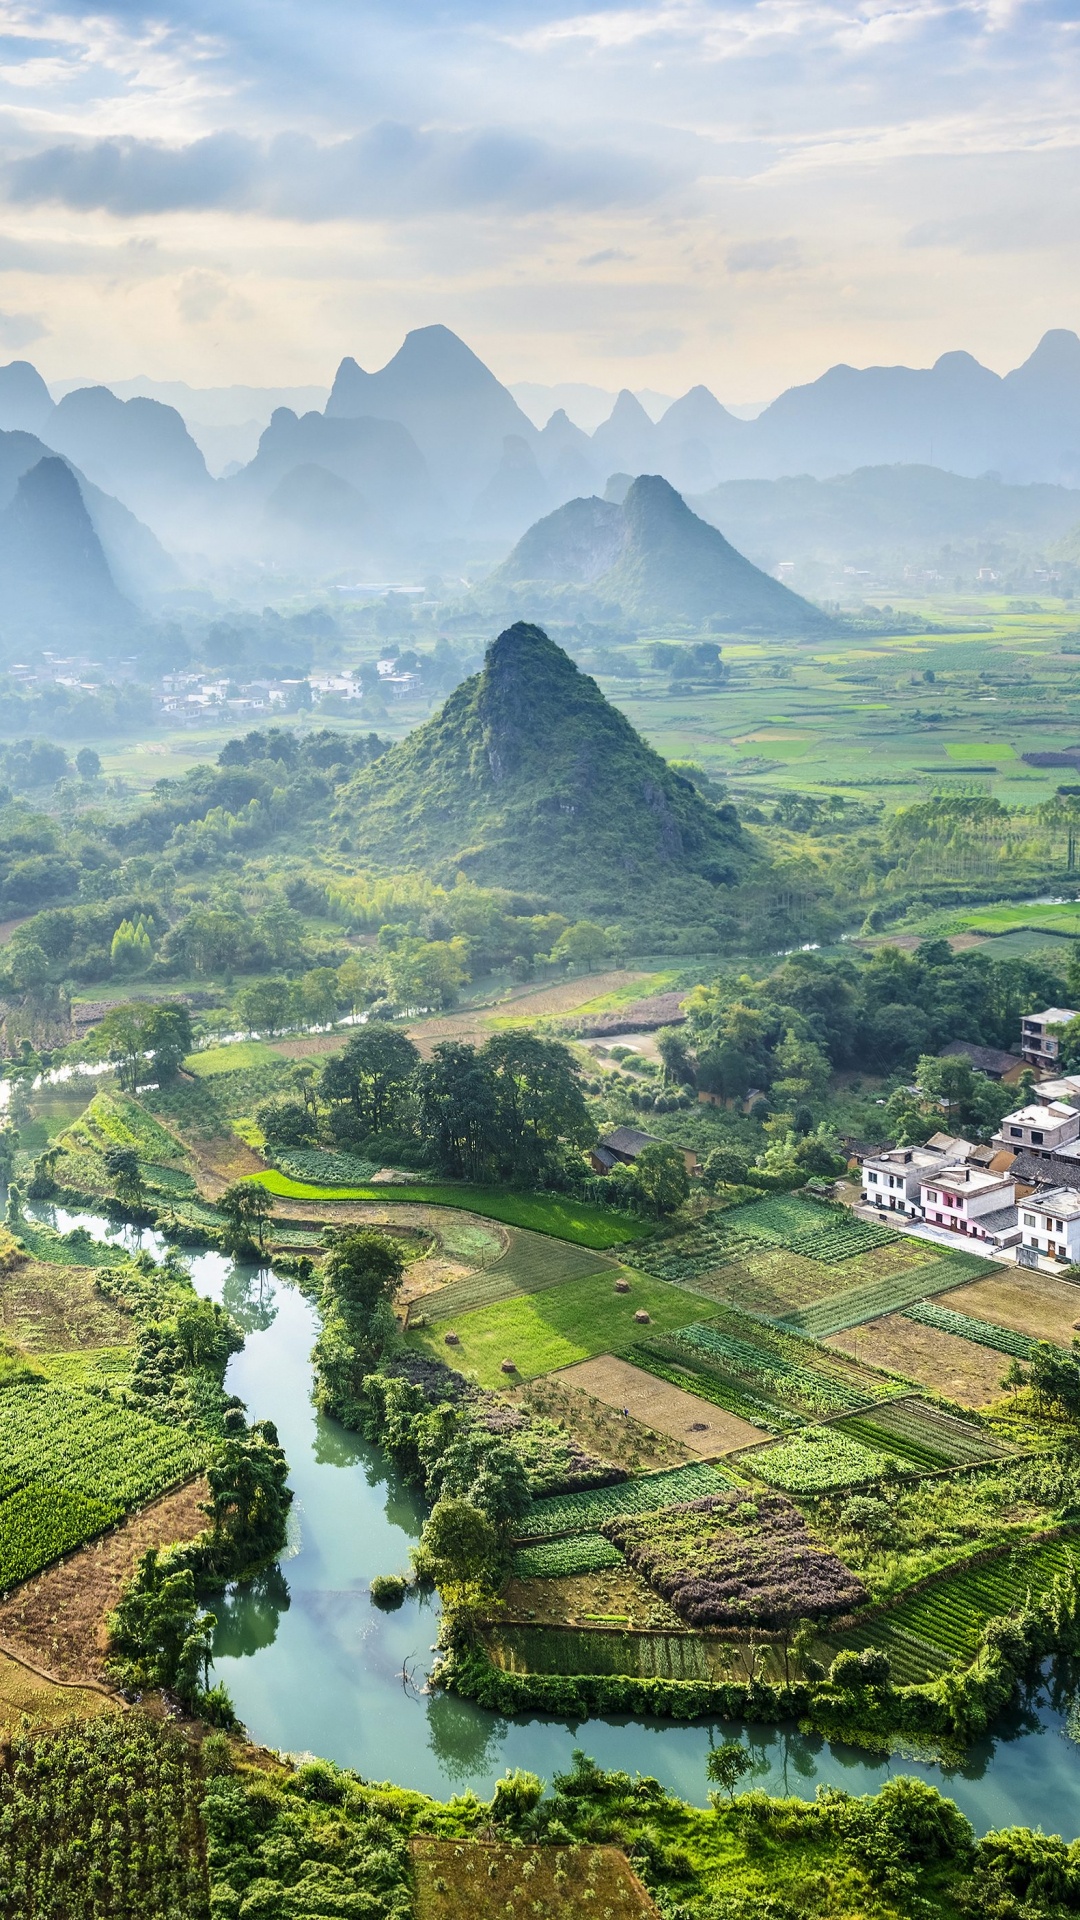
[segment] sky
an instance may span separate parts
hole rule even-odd
[[[1025,359],[1047,327],[1080,326],[1079,0],[786,0],[432,0],[164,0],[57,12],[0,1],[0,358],[30,357],[48,378],[177,378],[199,385],[328,382],[345,352],[370,369],[385,363],[409,328],[441,321],[461,334],[504,381],[582,381],[678,393],[701,380],[727,403],[761,400],[836,363],[929,365],[941,352],[964,347],[1001,372]]]

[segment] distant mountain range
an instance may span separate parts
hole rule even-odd
[[[852,543],[948,540],[953,525],[973,528],[980,517],[1032,541],[1062,538],[1058,510],[1076,520],[1064,490],[1080,484],[1080,338],[1068,331],[1050,332],[1022,366],[1001,378],[964,353],[945,354],[931,369],[834,367],[813,383],[788,390],[753,419],[738,418],[701,385],[670,404],[656,421],[628,390],[591,434],[558,409],[539,429],[482,361],[446,327],[430,326],[411,332],[385,367],[371,373],[349,356],[340,365],[324,409],[305,405],[308,389],[274,411],[250,460],[228,478],[214,479],[181,411],[158,397],[89,385],[53,398],[34,366],[22,360],[0,369],[0,430],[33,436],[40,451],[61,454],[84,481],[146,524],[142,535],[127,527],[128,546],[141,550],[145,593],[163,580],[153,537],[179,558],[181,578],[203,579],[209,569],[256,569],[288,590],[332,580],[477,573],[498,564],[521,537],[563,507],[606,494],[612,475],[660,477],[733,540],[771,568],[815,525],[845,558]],[[701,570],[654,565],[630,578],[627,561],[615,561],[623,602],[644,619],[692,602]],[[91,515],[109,513],[83,490]],[[734,605],[730,566],[724,606]]]
[[[511,608],[526,613],[554,611],[565,605],[566,589],[587,589],[592,597],[631,620],[647,624],[669,620],[712,629],[799,635],[827,632],[832,624],[821,611],[745,559],[714,527],[695,515],[666,480],[659,476],[640,476],[631,483],[620,501],[591,497],[575,499],[534,524],[474,596],[478,605],[493,612]]]

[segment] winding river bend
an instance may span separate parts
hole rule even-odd
[[[693,1803],[705,1804],[708,1727],[610,1720],[505,1719],[454,1697],[423,1693],[437,1621],[436,1604],[411,1597],[398,1612],[383,1614],[370,1605],[367,1588],[373,1575],[405,1569],[422,1521],[422,1504],[382,1452],[314,1411],[309,1353],[317,1330],[314,1310],[301,1294],[266,1271],[233,1265],[217,1253],[203,1253],[189,1260],[197,1290],[225,1304],[246,1330],[246,1346],[230,1363],[228,1386],[246,1402],[251,1416],[274,1419],[287,1454],[295,1496],[289,1547],[268,1574],[212,1603],[219,1617],[213,1665],[254,1739],[275,1749],[324,1755],[373,1779],[387,1779],[442,1797],[469,1787],[486,1796],[507,1767],[526,1766],[549,1780],[581,1745],[602,1765],[649,1773]],[[1021,1823],[1073,1838],[1080,1834],[1080,1748],[1066,1731],[1074,1694],[1050,1675],[1026,1703],[973,1749],[962,1769],[947,1769],[897,1756],[886,1760],[786,1728],[750,1727],[740,1730],[758,1765],[754,1783],[769,1792],[811,1798],[819,1783],[872,1792],[892,1773],[914,1773],[951,1795],[979,1830]],[[117,1229],[103,1217],[36,1206],[32,1212],[65,1230],[83,1224],[97,1239],[164,1250],[156,1235]],[[736,1730],[724,1723],[714,1737],[731,1738]]]

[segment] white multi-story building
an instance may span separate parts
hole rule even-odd
[[[861,1168],[862,1201],[867,1204],[914,1220],[923,1217],[920,1193],[922,1182],[935,1172],[964,1161],[971,1149],[971,1142],[943,1135],[938,1135],[925,1145],[892,1148],[864,1158]]]
[[[999,1245],[1008,1244],[1017,1237],[1017,1182],[1009,1176],[963,1165],[944,1169],[939,1174],[924,1176],[920,1190],[920,1204],[923,1218],[927,1224]]]
[[[1061,1153],[1063,1149],[1070,1149],[1067,1158],[1080,1157],[1080,1147],[1072,1151],[1074,1144],[1080,1141],[1080,1111],[1061,1100],[1044,1104],[1035,1103],[1005,1115],[993,1140],[993,1145],[1016,1153],[1025,1152],[1044,1156]]]
[[[1075,1010],[1051,1006],[1042,1012],[1024,1016],[1021,1025],[1021,1053],[1027,1062],[1046,1071],[1052,1071],[1058,1066],[1060,1051],[1060,1040],[1048,1029],[1064,1026],[1077,1016]]]
[[[1080,1263],[1080,1192],[1061,1187],[1039,1190],[1022,1199],[1018,1207],[1023,1250],[1034,1249],[1040,1254],[1064,1263]]]

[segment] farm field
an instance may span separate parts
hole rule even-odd
[[[763,1449],[746,1458],[742,1464],[766,1484],[792,1494],[818,1494],[840,1488],[864,1486],[882,1476],[887,1456],[833,1427],[810,1428],[776,1446]]]
[[[760,1430],[697,1396],[649,1374],[625,1359],[605,1355],[579,1363],[554,1377],[569,1386],[580,1388],[613,1408],[627,1408],[632,1417],[671,1436],[691,1452],[710,1456],[760,1441]]]
[[[973,1254],[949,1253],[943,1257],[925,1258],[906,1268],[864,1281],[800,1312],[786,1316],[785,1323],[818,1339],[891,1311],[895,1311],[968,1277],[996,1271],[992,1264]]]
[[[30,1258],[13,1264],[0,1274],[0,1327],[5,1335],[33,1354],[76,1350],[85,1347],[121,1347],[132,1338],[131,1320],[122,1309],[96,1292],[93,1267],[58,1267],[53,1263]]]
[[[1009,1450],[977,1424],[964,1421],[924,1400],[915,1398],[887,1405],[837,1423],[833,1430],[854,1437],[869,1446],[894,1455],[909,1469],[935,1472],[939,1467],[981,1464],[1006,1457]]]
[[[43,1384],[8,1386],[0,1396],[0,1591],[6,1590],[114,1523],[124,1512],[199,1472],[203,1456],[184,1430],[167,1427],[80,1389]]]
[[[1002,1397],[1001,1378],[1007,1362],[996,1352],[896,1313],[826,1336],[825,1345],[870,1365],[893,1371],[962,1405],[976,1409],[985,1406]]]
[[[685,1629],[670,1606],[614,1550],[615,1561],[583,1573],[521,1577],[513,1571],[501,1595],[507,1621],[519,1620],[541,1628],[578,1625],[586,1627],[604,1623],[685,1633]],[[583,1535],[560,1541],[536,1543],[518,1549],[519,1556],[547,1555],[562,1547],[573,1553],[579,1541],[593,1541],[599,1536]]]
[[[570,1913],[620,1914],[626,1920],[659,1920],[659,1910],[630,1867],[625,1855],[613,1847],[532,1848],[469,1840],[463,1843],[424,1837],[410,1844],[416,1880],[416,1920],[495,1920],[553,1920]]]
[[[812,1340],[726,1307],[709,1320],[686,1325],[670,1336],[650,1335],[641,1344],[693,1369],[707,1371],[722,1381],[729,1380],[802,1417],[851,1411],[904,1390],[902,1383],[853,1363]]]
[[[992,1276],[935,1297],[938,1306],[1009,1328],[1038,1340],[1049,1340],[1067,1349],[1071,1346],[1074,1333],[1080,1326],[1080,1289],[1052,1275],[1025,1271],[1021,1269],[1000,1269]]]
[[[516,1397],[524,1408],[560,1424],[580,1448],[603,1459],[615,1452],[618,1464],[633,1472],[646,1472],[684,1464],[695,1456],[691,1447],[616,1407],[576,1385],[569,1384],[569,1374],[554,1374],[529,1381]]]
[[[969,1664],[976,1651],[979,1637],[987,1622],[1045,1591],[1058,1575],[1080,1565],[1080,1538],[1074,1535],[1014,1549],[977,1566],[961,1567],[886,1613],[838,1637],[835,1644],[858,1647],[874,1645],[889,1653],[898,1681],[921,1680],[950,1666]]]
[[[684,1292],[642,1276],[630,1275],[630,1293],[615,1294],[612,1274],[607,1272],[525,1295],[521,1294],[463,1315],[449,1330],[457,1332],[459,1342],[448,1355],[442,1321],[435,1327],[409,1332],[410,1342],[451,1363],[485,1387],[505,1386],[516,1376],[503,1374],[502,1361],[512,1360],[518,1380],[551,1373],[627,1343],[636,1331],[635,1312],[648,1311],[653,1325],[662,1330],[681,1326],[695,1317],[701,1304]]]
[[[511,1229],[513,1236],[505,1252],[480,1270],[423,1297],[422,1313],[430,1324],[444,1322],[517,1295],[534,1293],[594,1274],[619,1272],[615,1264],[598,1252],[521,1229]]]
[[[389,1201],[399,1193],[404,1201],[459,1208],[601,1250],[640,1237],[649,1230],[644,1223],[585,1202],[563,1200],[552,1195],[517,1193],[507,1190],[417,1182],[395,1187],[387,1185],[324,1188],[269,1170],[250,1175],[277,1198],[315,1201],[330,1205],[337,1201]]]
[[[604,1521],[620,1514],[644,1512],[730,1489],[734,1476],[717,1465],[694,1462],[686,1466],[629,1480],[616,1485],[537,1500],[522,1518],[520,1538],[524,1541],[597,1531]]]

